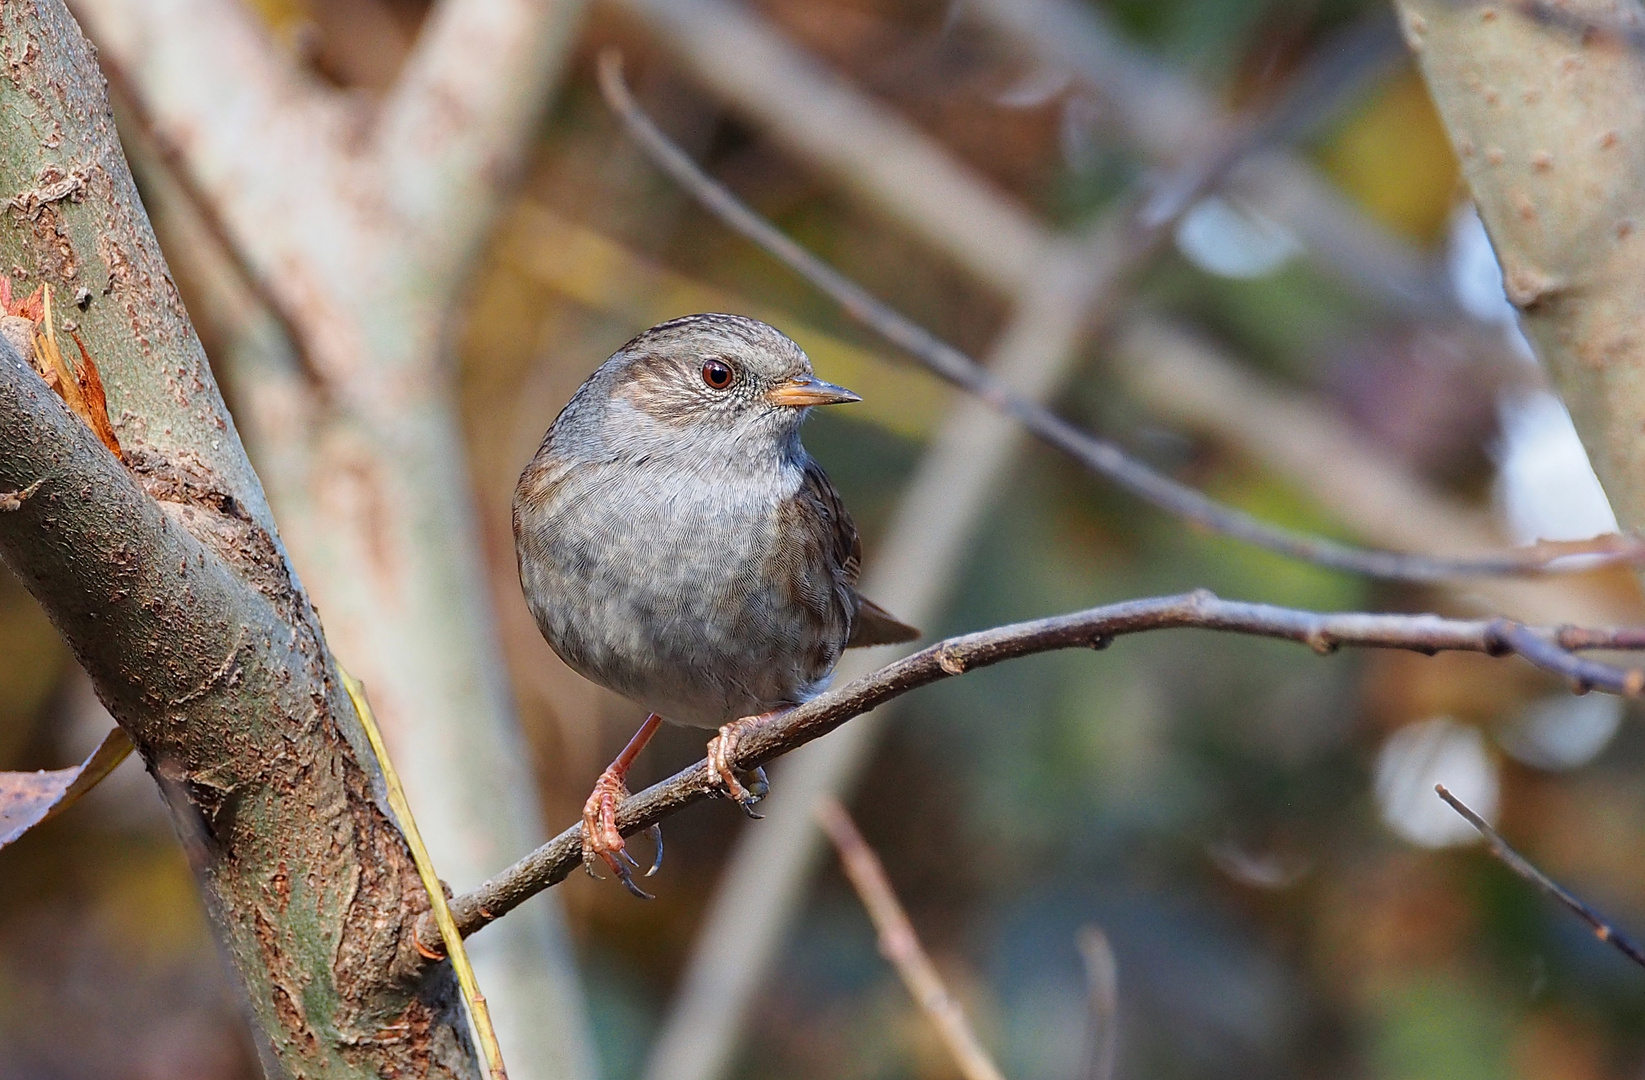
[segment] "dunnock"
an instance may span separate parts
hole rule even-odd
[[[856,394],[816,378],[802,349],[765,323],[734,315],[700,314],[661,323],[627,342],[587,379],[555,421],[515,489],[513,521],[521,581],[529,607],[549,644],[574,670],[652,711],[644,725],[600,778],[583,811],[584,864],[592,873],[595,857],[604,860],[631,891],[642,896],[623,861],[635,865],[614,822],[628,768],[663,720],[718,730],[707,751],[728,795],[748,809],[755,798],[728,765],[740,737],[771,714],[811,699],[825,687],[844,648],[909,641],[919,634],[855,592],[862,552],[858,534],[829,479],[802,446],[798,432],[810,406],[859,401]]]

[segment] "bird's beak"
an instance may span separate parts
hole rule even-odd
[[[800,407],[854,402],[861,401],[860,396],[844,388],[819,379],[811,374],[786,381],[767,393],[767,401],[781,406]]]

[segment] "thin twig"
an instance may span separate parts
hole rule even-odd
[[[920,941],[885,872],[883,864],[856,827],[845,808],[835,799],[827,798],[817,806],[816,818],[836,848],[844,871],[876,929],[880,952],[895,968],[916,1003],[927,1016],[965,1080],[1004,1080],[1002,1074],[978,1039],[958,1001],[950,993]]]
[[[1169,629],[1192,628],[1295,641],[1326,655],[1340,647],[1392,648],[1420,652],[1463,651],[1501,657],[1525,647],[1527,661],[1566,679],[1581,677],[1591,688],[1619,694],[1636,693],[1644,677],[1637,671],[1599,665],[1539,644],[1557,642],[1561,629],[1524,627],[1506,620],[1455,620],[1429,614],[1322,613],[1221,599],[1204,590],[1186,594],[1139,599],[1054,617],[988,629],[941,641],[777,716],[741,739],[732,764],[744,772],[766,763],[911,690],[978,668],[1033,654],[1067,648],[1105,648],[1118,636]],[[459,928],[467,936],[532,896],[562,880],[581,863],[581,825],[571,827],[450,905]],[[721,791],[705,760],[623,801],[615,816],[622,835],[631,835]],[[1579,634],[1589,647],[1639,647],[1639,631],[1583,630]],[[426,915],[418,925],[431,938],[434,929]]]
[[[1568,549],[1535,548],[1463,558],[1443,558],[1365,549],[1273,525],[1217,501],[1150,468],[1113,444],[1092,435],[1038,404],[1013,393],[973,359],[873,297],[870,293],[782,233],[707,175],[638,108],[622,79],[620,55],[610,50],[600,57],[600,84],[609,104],[657,165],[723,221],[835,301],[852,317],[924,364],[937,375],[971,393],[1018,421],[1032,434],[1155,506],[1192,524],[1302,561],[1382,579],[1427,582],[1461,578],[1561,572],[1645,560],[1645,544],[1628,537],[1604,538],[1584,546],[1582,560],[1572,560]]]
[[[1510,846],[1498,832],[1443,785],[1436,785],[1436,793],[1482,835],[1490,852],[1516,874],[1535,885],[1589,925],[1598,939],[1611,945],[1635,963],[1645,967],[1645,952],[1629,938],[1619,932],[1595,910],[1537,868]]]
[[[1089,1002],[1091,1026],[1087,1044],[1084,1080],[1112,1080],[1117,1059],[1118,1041],[1118,974],[1117,963],[1107,937],[1098,926],[1085,926],[1078,931],[1077,942],[1085,969]]]
[[[1551,638],[1540,634],[1521,624],[1504,619],[1493,621],[1493,632],[1508,649],[1535,665],[1565,678],[1579,695],[1595,687],[1630,696],[1638,696],[1645,688],[1645,671],[1636,668],[1621,672],[1625,680],[1619,687],[1614,680],[1620,670],[1612,666],[1572,655],[1560,646],[1558,633]],[[1616,640],[1637,641],[1637,631]]]
[[[482,994],[439,878],[416,824],[398,774],[393,765],[362,685],[339,666],[338,670],[345,688],[367,737],[384,781],[389,804],[411,852],[420,877],[430,900],[431,910],[460,986],[461,992],[482,1049],[491,1080],[508,1080],[506,1071],[486,1000]],[[419,943],[419,952],[427,951]]]
[[[1327,38],[1273,98],[1245,111],[1208,130],[1209,146],[1174,168],[1154,188],[1140,214],[1143,224],[1164,226],[1175,222],[1203,195],[1221,184],[1235,168],[1259,150],[1301,139],[1340,109],[1351,95],[1385,73],[1406,55],[1392,11],[1379,7],[1374,12]]]

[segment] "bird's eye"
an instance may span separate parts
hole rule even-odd
[[[734,379],[734,372],[731,366],[723,361],[712,359],[705,362],[701,370],[702,379],[707,386],[716,390],[724,390],[731,386]]]

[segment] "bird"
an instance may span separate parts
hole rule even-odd
[[[614,822],[630,766],[663,721],[717,731],[706,753],[723,792],[750,813],[765,784],[760,772],[746,786],[731,767],[738,741],[776,714],[805,702],[825,689],[844,648],[908,642],[921,635],[856,590],[863,555],[859,533],[828,476],[801,444],[800,427],[812,407],[860,401],[859,395],[817,377],[803,349],[767,323],[734,314],[705,313],[664,321],[629,340],[587,378],[552,424],[515,488],[512,519],[520,580],[528,607],[548,644],[576,672],[646,708],[647,720],[598,780],[582,814],[583,865],[592,876],[602,861],[633,894],[649,898],[634,882],[629,867],[638,868]],[[652,831],[656,854],[648,875],[661,865],[661,832]]]

